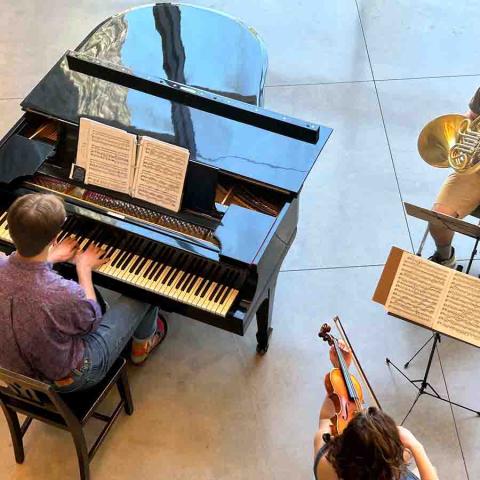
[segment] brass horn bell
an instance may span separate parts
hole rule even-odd
[[[422,130],[418,139],[418,150],[422,158],[429,164],[435,167],[445,168],[451,166],[458,174],[468,174],[475,173],[480,170],[480,116],[471,121],[462,115],[456,114],[449,114],[438,117],[427,124]]]

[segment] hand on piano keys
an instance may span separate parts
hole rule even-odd
[[[96,224],[74,216],[69,216],[57,239],[58,244],[71,237],[78,246],[78,250],[88,250],[90,245],[103,250],[102,263],[97,269],[98,273],[198,308],[225,317],[238,295],[243,281],[240,270],[204,259],[133,234],[124,232],[100,223]],[[8,243],[12,243],[8,230],[6,211],[0,213],[0,239]]]
[[[76,265],[78,271],[82,270],[89,271],[97,270],[103,265],[107,264],[111,260],[105,256],[106,250],[93,243],[91,243],[85,248],[79,248],[73,260]]]
[[[78,244],[75,239],[71,238],[66,238],[60,242],[56,242],[52,247],[48,255],[48,261],[52,263],[56,263],[67,262],[71,261],[77,253],[78,249]]]

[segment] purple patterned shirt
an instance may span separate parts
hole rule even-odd
[[[83,288],[76,282],[65,279],[52,270],[52,264],[44,262],[27,262],[14,253],[9,256],[0,256],[0,366],[16,372],[30,376],[40,376],[49,380],[57,380],[68,376],[73,368],[77,367],[84,355],[84,343],[82,337],[96,328],[101,319],[101,310],[97,302],[87,299]]]

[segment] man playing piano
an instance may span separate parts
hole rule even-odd
[[[444,182],[433,206],[433,210],[454,217],[462,218],[471,213],[480,205],[480,173],[462,175],[455,172],[449,175]],[[456,262],[454,249],[452,243],[454,232],[444,226],[438,225],[430,224],[429,228],[436,245],[436,250],[430,258],[430,260],[448,267],[455,267]],[[474,95],[469,104],[469,110],[465,116],[471,120],[475,119],[480,113],[480,87]]]
[[[0,255],[0,366],[30,376],[53,382],[61,391],[66,392],[88,388],[101,381],[133,335],[131,359],[134,364],[141,364],[164,339],[166,332],[166,322],[155,307],[121,296],[103,316],[92,281],[92,271],[108,261],[102,257],[104,251],[91,243],[84,251],[80,251],[74,238],[68,238],[57,244],[56,239],[67,216],[63,203],[57,196],[46,194],[30,194],[19,198],[10,207],[7,217],[9,231],[17,250],[9,256]],[[52,263],[74,261],[78,277],[78,283],[65,279],[52,270]]]

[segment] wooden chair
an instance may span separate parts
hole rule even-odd
[[[127,375],[125,359],[119,358],[102,382],[88,390],[65,394],[60,394],[49,384],[0,368],[0,400],[0,404],[4,412],[9,428],[12,440],[16,462],[23,463],[24,457],[23,437],[34,418],[41,421],[70,432],[76,448],[80,470],[80,476],[82,480],[90,480],[89,465],[95,454],[123,408],[128,415],[133,414],[133,405]],[[82,426],[92,417],[105,422],[105,426],[88,451]],[[121,399],[110,416],[96,412],[96,409],[115,384]],[[20,426],[17,412],[27,416],[25,420]]]

